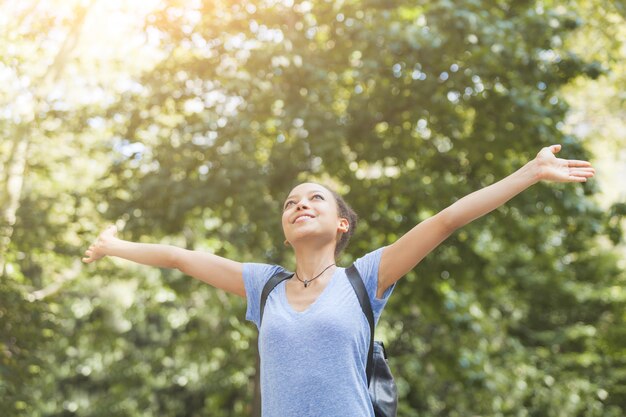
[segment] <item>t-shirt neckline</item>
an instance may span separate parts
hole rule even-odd
[[[321,300],[327,296],[326,294],[328,293],[330,288],[336,280],[338,273],[339,269],[345,269],[337,266],[333,273],[330,280],[322,291],[317,297],[305,310],[299,311],[293,308],[288,299],[286,293],[286,280],[282,281],[280,286],[280,290],[282,299],[286,306],[286,308],[291,314],[299,316],[306,314],[312,310]]]

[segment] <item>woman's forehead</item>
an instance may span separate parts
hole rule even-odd
[[[330,194],[329,190],[319,184],[313,183],[302,183],[293,188],[289,194],[288,198],[293,196],[294,197],[301,194],[306,194],[314,191],[318,191],[324,194]]]

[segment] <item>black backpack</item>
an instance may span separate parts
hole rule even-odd
[[[370,343],[367,362],[366,373],[368,381],[368,389],[376,417],[396,417],[397,411],[397,390],[396,385],[388,365],[386,352],[382,341],[374,341],[374,319],[370,301],[363,281],[355,266],[351,266],[345,270],[349,280],[356,294],[362,309],[368,321],[370,328]],[[260,303],[260,327],[267,298],[270,292],[281,282],[292,277],[293,273],[286,271],[278,273],[268,280],[262,291]]]

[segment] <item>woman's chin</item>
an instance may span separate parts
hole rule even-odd
[[[314,244],[317,246],[330,242],[335,242],[335,236],[317,232],[313,231],[308,232],[302,231],[302,232],[293,234],[286,239],[290,242],[291,246]]]

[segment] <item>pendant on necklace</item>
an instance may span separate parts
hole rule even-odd
[[[309,284],[309,280],[305,280],[304,283],[304,287],[307,288]]]

